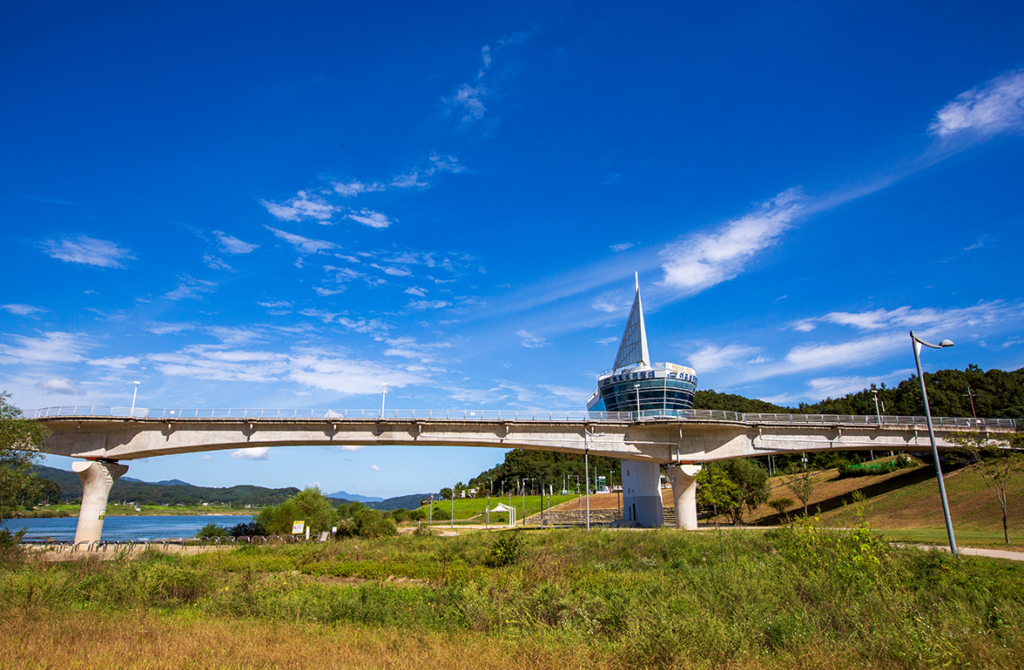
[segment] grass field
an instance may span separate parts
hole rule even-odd
[[[45,562],[8,556],[0,564],[0,667],[237,667],[654,668],[874,668],[1019,667],[1024,660],[1024,565],[981,558],[956,559],[938,552],[894,548],[862,529],[837,533],[807,524],[787,528],[738,533],[681,533],[673,531],[534,531],[467,534],[456,538],[424,535],[352,539],[322,544],[244,547],[190,555],[142,553],[132,560]]]
[[[488,507],[486,498],[478,499],[458,499],[454,501],[455,521],[470,521],[474,523],[485,523],[484,509]],[[557,495],[553,496],[543,496],[543,502],[541,496],[525,496],[525,509],[527,517],[540,512],[542,508],[546,509],[576,499],[576,495]],[[520,496],[511,496],[511,504],[516,510],[516,521],[520,522],[524,518],[523,511],[524,498]],[[452,501],[434,502],[435,509],[439,509],[448,514],[452,512]],[[499,502],[510,506],[509,496],[502,497],[491,497],[489,508],[493,509]],[[421,508],[426,512],[429,506]]]

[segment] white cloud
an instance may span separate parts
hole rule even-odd
[[[596,343],[602,346],[606,346],[614,343],[619,341],[619,337],[610,337],[602,338],[596,341]]]
[[[689,365],[700,374],[728,368],[734,368],[759,352],[760,348],[740,345],[729,345],[722,347],[714,345],[706,345],[688,357]]]
[[[41,338],[34,338],[14,335],[9,337],[18,344],[14,346],[6,345],[0,345],[0,364],[31,363],[47,362],[52,363],[74,363],[84,360],[82,354],[87,347],[81,340],[82,335],[63,332],[45,332]]]
[[[373,228],[382,229],[389,227],[394,221],[390,220],[384,214],[367,209],[363,209],[357,214],[349,214],[348,218]]]
[[[905,338],[894,333],[839,343],[821,343],[794,347],[786,356],[786,371],[791,372],[829,366],[838,367],[871,362],[880,358],[897,347]]]
[[[539,348],[549,344],[543,337],[535,335],[524,329],[517,331],[516,335],[520,337],[522,346],[528,348]]]
[[[284,204],[279,204],[263,200],[259,201],[268,211],[272,215],[279,220],[298,221],[305,219],[314,219],[322,223],[330,220],[331,216],[341,209],[328,203],[315,195],[311,196],[305,191],[298,191],[297,195]]]
[[[412,301],[408,303],[408,307],[418,310],[435,309],[439,309],[447,307],[451,305],[449,302],[440,300],[435,301],[423,300],[418,301]]]
[[[483,103],[482,99],[486,96],[487,90],[482,83],[470,84],[468,83],[461,86],[453,97],[445,99],[445,102],[453,106],[461,106],[467,112],[463,118],[463,122],[482,119],[486,112],[486,108]]]
[[[362,319],[354,320],[347,317],[342,317],[337,320],[338,324],[350,330],[361,333],[369,334],[377,336],[383,336],[390,329],[389,325],[377,319],[369,320]]]
[[[245,344],[255,340],[262,339],[263,335],[259,330],[241,327],[236,327],[214,326],[206,329],[207,332],[215,337],[225,345],[230,346],[235,346]]]
[[[66,378],[58,379],[54,378],[46,381],[35,384],[36,388],[43,390],[47,395],[84,395],[84,391],[74,387],[71,381]]]
[[[335,248],[335,244],[325,241],[307,238],[268,226],[264,226],[276,236],[293,245],[300,253],[307,254],[316,254],[320,252]]]
[[[279,300],[273,300],[275,301],[258,302],[256,303],[264,307],[274,309],[291,308],[293,304],[287,301]]]
[[[585,407],[587,400],[592,392],[592,390],[554,385],[541,385],[539,386],[552,394],[569,400],[575,407]]]
[[[435,353],[437,349],[446,349],[451,347],[451,344],[447,342],[441,342],[429,344],[422,344],[417,342],[415,338],[411,337],[388,339],[386,341],[391,348],[384,350],[385,356],[395,356],[412,359],[422,363],[432,362],[435,358]]]
[[[425,297],[426,291],[423,289],[416,287],[410,287],[404,290],[405,294],[413,295],[419,297]]]
[[[212,462],[213,461],[213,457],[209,454],[204,454],[206,455],[203,455],[201,460],[208,462]]]
[[[987,136],[1006,131],[1024,132],[1024,70],[1007,73],[987,82],[982,86],[965,91],[937,112],[936,117],[928,129],[931,133],[940,137],[947,137],[968,133]]]
[[[809,390],[804,397],[820,400],[826,398],[839,398],[852,393],[860,392],[874,384],[878,386],[885,382],[896,381],[914,373],[910,368],[893,372],[887,375],[871,377],[863,376],[828,377],[812,379],[808,381]]]
[[[615,313],[627,310],[630,308],[632,297],[628,300],[620,300],[610,295],[604,295],[595,299],[591,305],[595,309],[607,313]]]
[[[347,183],[333,182],[332,186],[335,192],[345,197],[352,197],[365,192],[383,191],[386,187],[379,183],[374,183],[368,184],[355,180]]]
[[[803,198],[798,191],[791,189],[762,204],[758,211],[731,222],[712,232],[690,235],[662,250],[658,255],[664,260],[662,267],[664,274],[663,285],[680,290],[687,294],[696,293],[733,278],[744,272],[748,264],[755,262],[759,252],[776,243],[779,237],[790,228],[803,207]]]
[[[323,297],[327,297],[339,294],[344,292],[346,288],[342,287],[331,289],[324,287],[315,287],[314,290],[318,296]]]
[[[43,247],[46,253],[53,258],[68,262],[90,265],[107,268],[123,268],[123,260],[134,259],[129,250],[114,242],[96,239],[84,235],[80,235],[73,238],[66,238],[60,241],[50,240],[43,243]]]
[[[170,300],[178,300],[187,298],[192,299],[201,300],[204,293],[211,293],[215,291],[217,287],[216,283],[210,281],[197,279],[187,275],[183,275],[179,277],[180,284],[175,289],[165,294],[164,297]]]
[[[402,388],[408,385],[429,383],[428,379],[422,376],[371,361],[345,359],[318,352],[311,352],[291,358],[290,365],[289,378],[302,384],[346,394],[374,394],[379,392],[381,384],[387,383],[389,389]]]
[[[6,304],[4,305],[0,305],[0,308],[14,315],[23,316],[27,316],[48,311],[46,309],[24,304]]]
[[[140,361],[139,357],[127,356],[121,357],[111,357],[89,360],[87,364],[117,369],[123,369],[129,366],[138,364]]]
[[[425,171],[428,176],[435,174],[437,172],[461,173],[467,171],[466,167],[458,163],[458,159],[450,155],[443,156],[435,152],[430,154],[428,158],[429,164]]]
[[[237,255],[242,254],[247,254],[257,249],[259,245],[246,242],[238,238],[226,234],[218,230],[212,232],[217,238],[221,248],[224,252]]]
[[[250,448],[239,449],[231,452],[230,455],[233,458],[247,460],[269,460],[269,447],[254,447]]]
[[[636,246],[637,242],[629,242],[627,243],[614,244],[610,246],[610,249],[615,252],[619,252],[624,251]]]
[[[381,472],[381,468],[377,465],[375,464],[370,466],[370,469],[375,472]]]
[[[204,254],[203,259],[204,263],[208,268],[216,270],[224,270],[231,271],[233,268],[221,259],[209,254]]]
[[[999,301],[981,303],[965,308],[937,309],[932,308],[914,309],[908,306],[903,306],[892,310],[880,309],[858,312],[832,312],[816,319],[807,319],[799,322],[792,327],[803,332],[813,331],[815,321],[853,327],[863,331],[871,331],[891,329],[936,328],[950,329],[966,325],[975,326],[994,322],[1003,319],[1021,306],[1008,306]]]
[[[176,323],[154,322],[145,329],[149,332],[157,335],[174,334],[194,329],[195,325],[187,323]]]
[[[791,324],[792,328],[800,332],[809,332],[814,330],[816,326],[813,319],[804,319]]]
[[[396,188],[421,188],[429,186],[429,184],[419,180],[419,176],[418,172],[415,171],[397,176],[390,182],[389,186]]]
[[[299,314],[313,318],[320,319],[326,324],[331,323],[339,314],[329,312],[324,310],[319,310],[308,308],[300,311]]]
[[[376,264],[371,264],[371,266],[391,276],[411,276],[411,271],[406,268],[390,266],[383,266]]]

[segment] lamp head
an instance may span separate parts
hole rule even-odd
[[[954,344],[951,340],[947,339],[945,339],[940,342],[939,346],[944,348],[947,347],[954,346]]]
[[[137,386],[138,385],[142,382],[138,381],[133,381],[132,383]]]

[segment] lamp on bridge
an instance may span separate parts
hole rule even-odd
[[[942,340],[938,345],[927,342],[919,338],[913,331],[909,331],[912,340],[917,372],[920,382],[928,431],[937,475],[938,484],[951,552],[955,556],[959,555],[955,540],[938,452],[934,432],[927,393],[920,358],[921,347],[926,346],[930,348],[943,348],[953,346],[953,341],[946,339]]]
[[[130,417],[134,417],[134,411],[136,402],[138,386],[142,382],[138,381],[133,381],[134,387],[133,398],[130,413]]]

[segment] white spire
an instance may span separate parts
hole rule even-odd
[[[648,347],[638,280],[638,273],[635,273],[636,289],[635,297],[614,365],[615,369],[638,363],[646,365],[650,365],[650,358]]]

